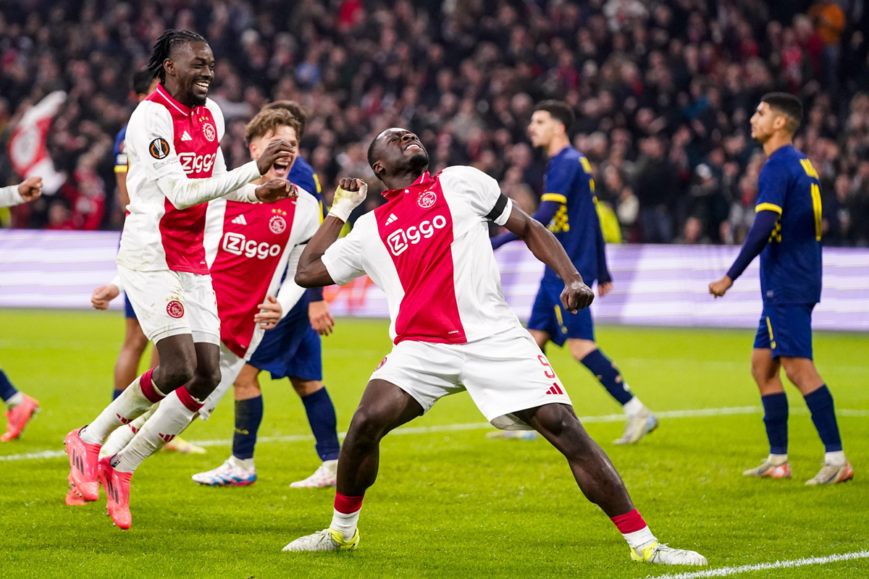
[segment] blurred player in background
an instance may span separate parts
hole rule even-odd
[[[255,205],[220,199],[211,202],[207,210],[205,236],[206,254],[216,295],[221,326],[221,381],[200,411],[200,416],[207,420],[225,393],[229,390],[242,368],[281,319],[294,309],[305,290],[294,283],[295,266],[303,246],[315,232],[321,220],[320,203],[311,195],[297,188],[298,199],[289,199],[268,205]],[[297,148],[300,125],[285,109],[264,109],[248,125],[245,136],[255,161],[272,141],[282,140]],[[239,459],[236,454],[238,439],[233,444],[233,456],[216,470],[193,477],[198,482],[215,486],[243,486],[253,484],[257,479],[252,459]],[[153,409],[131,423],[116,430],[103,447],[103,454],[111,455],[121,451],[151,416]],[[293,162],[288,165],[274,166],[254,185],[274,179],[288,180]],[[238,423],[239,419],[248,419],[247,414],[236,409],[237,430],[249,427]],[[119,293],[115,287],[111,297]]]
[[[534,216],[537,221],[546,224],[563,246],[585,282],[590,285],[597,279],[600,298],[606,296],[614,287],[606,263],[605,244],[597,212],[591,166],[585,156],[569,144],[568,132],[574,121],[574,113],[567,104],[557,101],[543,101],[535,108],[528,131],[533,146],[543,149],[550,159],[540,206]],[[632,392],[614,363],[601,352],[595,341],[591,311],[587,308],[568,316],[558,297],[564,284],[552,268],[546,266],[527,327],[542,351],[550,341],[561,347],[566,341],[573,357],[587,368],[622,406],[628,419],[623,435],[615,444],[635,444],[659,425],[655,416]],[[507,232],[492,239],[493,249],[518,239],[514,233]]]
[[[792,474],[788,461],[788,402],[780,377],[780,367],[803,396],[825,449],[824,465],[816,476],[807,481],[807,485],[834,484],[853,478],[853,469],[844,454],[831,393],[813,364],[811,316],[813,309],[820,300],[822,285],[822,202],[819,177],[808,158],[793,146],[793,137],[801,122],[803,110],[801,100],[786,93],[771,93],[763,96],[751,120],[751,136],[762,145],[767,158],[759,176],[755,221],[735,262],[723,278],[709,285],[709,292],[721,298],[759,253],[763,309],[752,352],[752,373],[761,393],[770,453],[762,465],[744,472],[745,477],[790,478]]]
[[[118,397],[137,376],[140,363],[148,344],[148,340],[142,330],[129,299],[125,296],[125,336],[114,370],[114,381],[113,400]],[[113,149],[114,167],[119,201],[126,214],[126,209],[130,202],[126,184],[128,165],[125,141],[127,128],[126,124],[116,136]],[[133,74],[133,93],[139,104],[156,90],[158,81],[150,70],[144,69]],[[165,445],[163,450],[187,453],[204,454],[206,449],[190,444],[179,436]],[[111,289],[106,286],[101,286],[92,293],[92,301],[96,308],[96,303],[104,301]],[[159,352],[154,348],[151,355],[150,368],[155,368],[159,363]]]
[[[236,380],[234,386],[235,408],[235,428],[231,458],[215,470],[194,475],[193,480],[201,484],[221,486],[256,480],[256,472],[253,458],[257,436],[264,412],[262,393],[258,378],[261,371],[269,371],[273,380],[288,378],[302,401],[316,442],[315,447],[322,464],[306,479],[291,483],[291,488],[317,488],[335,485],[340,446],[337,435],[337,421],[334,406],[322,382],[322,357],[320,335],[329,336],[335,324],[321,288],[311,288],[285,316],[274,330],[267,332]],[[321,188],[315,172],[303,157],[297,156],[290,170],[289,180],[298,187],[314,195],[322,209]],[[264,106],[264,112],[271,109],[283,109],[299,122],[298,140],[304,136],[306,113],[302,107],[293,101],[279,101]],[[250,146],[260,136],[253,120],[248,128],[247,141]],[[214,407],[210,401],[200,413],[205,419]],[[293,278],[295,267],[283,275]]]
[[[70,463],[70,491],[91,502],[99,496],[98,477],[108,494],[108,510],[115,525],[125,529],[130,527],[129,497],[131,476],[142,461],[182,432],[220,381],[220,324],[203,242],[207,202],[222,197],[250,203],[280,201],[294,194],[287,181],[275,181],[251,188],[241,187],[265,175],[274,164],[288,166],[294,151],[290,144],[279,140],[270,144],[258,159],[228,172],[219,144],[224,132],[224,120],[218,106],[207,98],[215,67],[213,52],[202,36],[185,30],[167,30],[157,40],[147,68],[161,81],[156,90],[138,106],[131,117],[125,143],[130,162],[127,183],[130,199],[118,260],[118,272],[145,334],[159,349],[160,365],[139,377],[92,422],[70,432],[64,440]],[[163,399],[157,411],[119,454],[99,460],[100,447],[114,430],[140,416]]]
[[[554,235],[503,196],[495,180],[472,167],[450,167],[433,177],[427,172],[429,156],[418,137],[405,129],[386,129],[370,145],[367,157],[374,173],[387,187],[385,204],[359,218],[348,237],[337,239],[352,210],[366,199],[367,186],[358,179],[343,179],[328,217],[302,253],[295,280],[302,286],[343,285],[366,273],[386,294],[392,322],[389,330],[395,345],[371,376],[341,449],[333,521],[328,529],[297,539],[285,547],[286,551],[335,551],[355,549],[359,544],[358,519],[365,492],[375,482],[379,464],[379,442],[387,433],[425,413],[442,397],[466,390],[492,425],[505,430],[535,429],[564,454],[584,495],[601,507],[623,534],[634,560],[665,564],[706,565],[706,560],[696,552],[673,549],[659,543],[635,508],[612,463],[582,427],[561,384],[544,355],[504,300],[499,273],[488,237],[488,221],[502,225],[526,243],[535,256],[554,270],[565,281],[559,300],[569,315],[592,304],[593,294]]]
[[[39,404],[37,400],[17,390],[12,384],[4,371],[0,368],[0,398],[5,403],[7,424],[6,432],[0,436],[0,442],[8,442],[19,437],[29,421],[38,410]],[[42,189],[42,177],[34,176],[26,179],[21,184],[0,188],[0,208],[13,206],[31,202],[40,197]]]

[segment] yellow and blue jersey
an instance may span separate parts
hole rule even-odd
[[[568,146],[551,158],[545,180],[542,202],[556,202],[560,204],[548,227],[560,242],[587,285],[591,285],[594,280],[609,281],[609,275],[606,268],[603,237],[597,212],[592,171],[589,161],[575,148]],[[552,269],[547,267],[542,281],[556,281],[560,279]]]
[[[811,304],[820,302],[822,282],[822,208],[819,177],[808,158],[791,145],[776,150],[765,163],[759,175],[756,211],[770,210],[779,214],[778,222],[760,256],[762,300],[772,303]]]

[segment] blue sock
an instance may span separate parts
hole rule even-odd
[[[0,397],[4,402],[8,400],[13,396],[19,392],[11,383],[6,375],[4,371],[0,370]]]
[[[113,389],[112,399],[113,401],[119,397],[124,391],[123,389],[115,389],[114,391]]]
[[[254,398],[235,401],[235,429],[232,448],[232,456],[243,460],[253,458],[257,435],[263,416],[263,399],[261,395]]]
[[[833,399],[829,390],[826,385],[822,385],[819,389],[805,396],[805,401],[810,411],[812,420],[825,447],[825,452],[837,452],[843,449],[836,418]]]
[[[338,459],[340,448],[337,433],[337,420],[334,406],[325,387],[315,392],[302,398],[310,425],[316,441],[316,451],[322,461]]]
[[[782,455],[788,453],[788,425],[789,407],[787,398],[785,392],[762,396],[762,401],[764,409],[764,422],[770,446],[770,454],[777,454]]]
[[[623,405],[630,401],[634,396],[625,383],[615,365],[598,349],[596,349],[584,357],[581,361],[595,376],[606,389],[613,398]]]

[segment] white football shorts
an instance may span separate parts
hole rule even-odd
[[[246,363],[245,359],[238,356],[228,349],[225,345],[220,344],[220,359],[219,366],[221,373],[221,381],[213,392],[208,397],[199,411],[199,417],[204,420],[208,420],[225,394],[230,390],[235,380]]]
[[[371,375],[371,379],[382,379],[394,384],[412,396],[426,412],[442,397],[467,390],[477,407],[492,425],[502,430],[528,430],[532,428],[513,414],[518,411],[554,403],[572,405],[561,383],[545,356],[527,331],[518,324],[515,328],[483,339],[463,344],[448,344],[407,341],[398,343]]]
[[[215,295],[210,275],[200,275],[187,272],[176,272],[168,270],[154,271],[137,271],[118,265],[118,273],[144,334],[155,343],[164,338],[182,334],[192,334],[194,341],[220,345],[220,326]]]

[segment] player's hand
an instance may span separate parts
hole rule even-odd
[[[723,297],[730,288],[734,282],[726,274],[723,278],[715,282],[709,283],[709,293],[713,295],[716,298]]]
[[[118,287],[112,284],[97,287],[92,294],[91,301],[94,309],[101,310],[107,310],[109,306],[109,303],[119,295],[120,291]]]
[[[309,305],[309,319],[313,329],[317,331],[320,336],[329,336],[333,331],[335,321],[331,313],[327,302],[323,300],[324,301],[312,302]]]
[[[38,176],[34,176],[28,178],[20,184],[18,186],[18,192],[25,202],[31,202],[40,197],[42,189],[42,178]]]
[[[256,162],[260,175],[265,175],[276,162],[290,164],[294,159],[296,155],[296,150],[290,143],[284,140],[277,140],[269,144]]]
[[[273,179],[256,188],[256,195],[259,200],[264,203],[272,203],[290,198],[295,199],[298,197],[295,185],[283,179]]]
[[[340,182],[334,196],[330,214],[340,219],[346,223],[352,211],[366,199],[368,188],[367,184],[361,179],[343,178]]]
[[[575,313],[580,309],[584,309],[590,306],[594,299],[594,292],[585,283],[578,279],[566,282],[565,287],[561,294],[560,298],[563,306],[568,312]]]
[[[614,286],[612,282],[607,282],[603,283],[598,283],[598,295],[602,298],[612,291]]]
[[[255,321],[263,330],[270,330],[277,326],[282,317],[282,307],[275,297],[271,296],[267,296],[266,301],[258,306],[260,312],[255,315]]]

